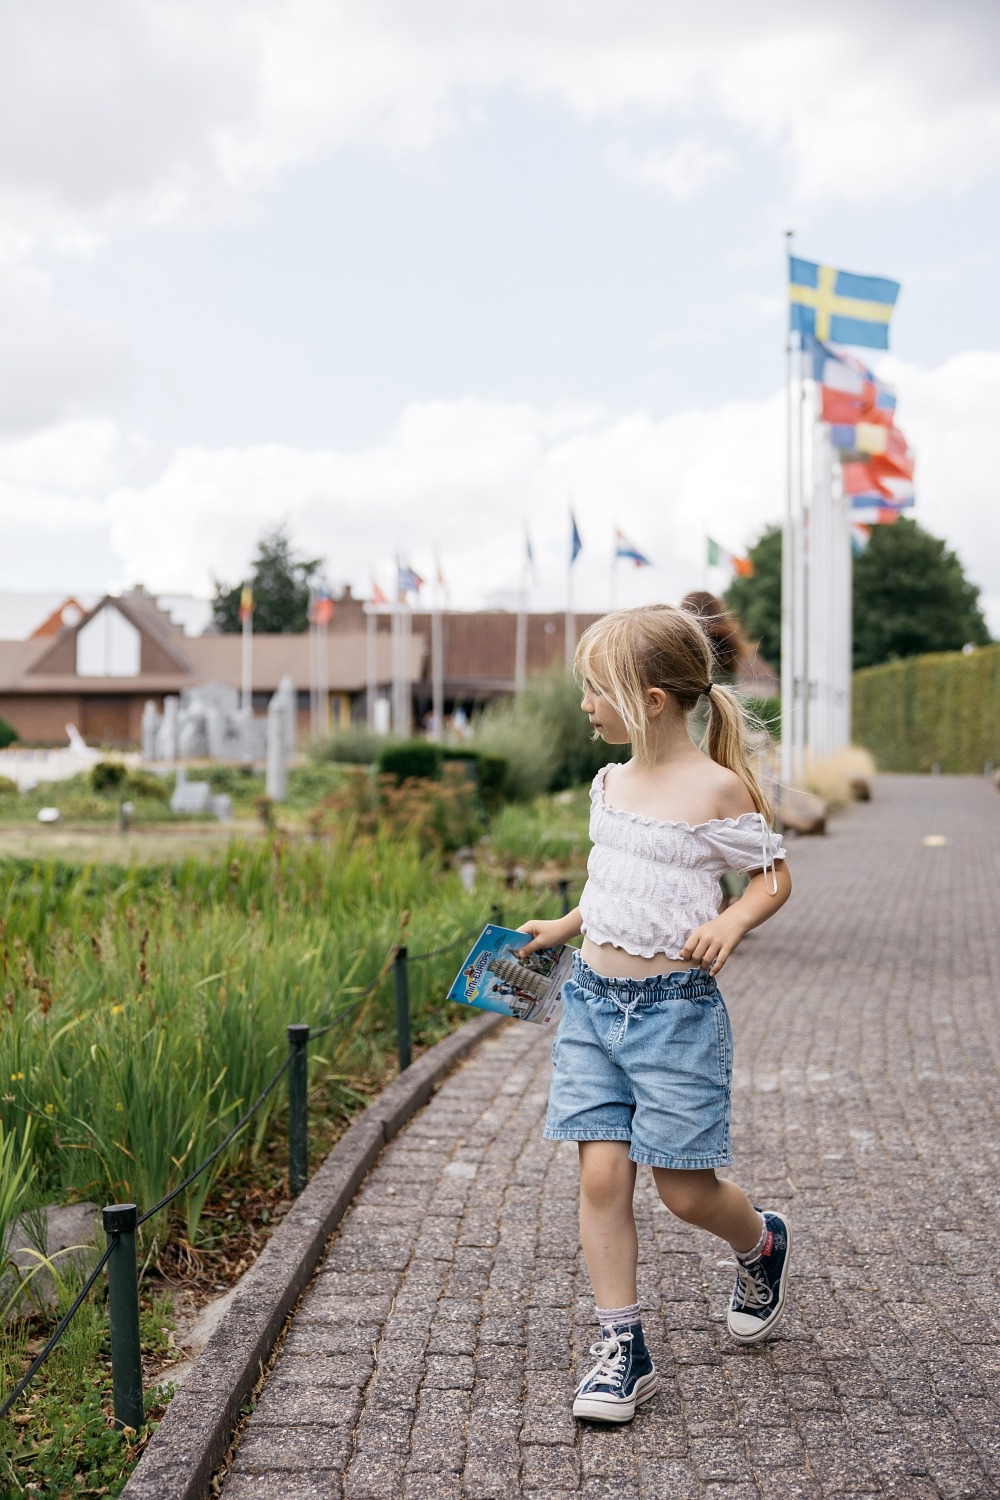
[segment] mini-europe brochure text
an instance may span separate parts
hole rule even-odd
[[[574,949],[564,946],[548,947],[521,958],[520,951],[531,939],[527,934],[488,924],[464,962],[446,998],[457,1003],[493,1011],[516,1019],[545,1024],[550,1023],[558,1011],[562,987],[571,970]]]

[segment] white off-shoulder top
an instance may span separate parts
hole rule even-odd
[[[649,958],[661,953],[677,959],[689,933],[718,914],[721,901],[720,877],[726,870],[774,872],[774,860],[787,858],[781,836],[772,831],[763,815],[755,811],[735,818],[713,819],[697,825],[656,819],[609,806],[605,799],[606,765],[592,782],[590,829],[592,847],[588,862],[588,877],[580,902],[582,930],[595,944],[609,943],[634,955]]]

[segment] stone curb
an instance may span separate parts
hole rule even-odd
[[[205,1500],[212,1475],[222,1460],[243,1406],[256,1383],[289,1314],[311,1278],[331,1233],[342,1219],[360,1185],[384,1147],[432,1096],[437,1083],[505,1019],[489,1012],[470,1021],[422,1055],[407,1071],[396,1078],[348,1128],[276,1229],[252,1268],[243,1276],[229,1309],[177,1392],[122,1493],[123,1500]]]

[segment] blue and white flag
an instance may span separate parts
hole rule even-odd
[[[571,530],[571,547],[570,564],[574,563],[581,550],[583,545],[582,540],[572,509],[570,512]]]
[[[889,325],[900,288],[900,283],[885,278],[859,275],[793,257],[789,257],[790,330],[824,342],[882,349],[888,349]]]

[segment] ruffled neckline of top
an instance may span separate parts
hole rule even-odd
[[[613,806],[606,801],[605,789],[606,775],[611,766],[605,765],[597,774],[592,792],[592,797],[598,807],[607,812],[650,827],[675,827],[694,832],[715,826],[737,826],[748,820],[758,819],[764,822],[763,814],[758,811],[744,813],[737,817],[713,818],[693,825],[683,820],[660,819]]]

